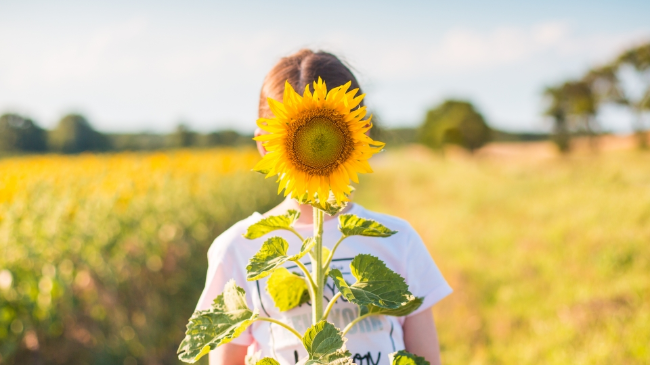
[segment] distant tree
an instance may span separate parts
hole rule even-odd
[[[186,124],[180,123],[172,134],[169,135],[170,141],[170,146],[174,148],[184,148],[189,147],[194,145],[196,141],[196,133],[192,132]]]
[[[236,131],[230,130],[223,130],[204,134],[199,136],[199,140],[197,144],[202,147],[223,146],[234,146],[241,145],[246,143],[253,144],[253,140],[249,138],[240,134]]]
[[[631,49],[619,56],[615,64],[619,67],[629,67],[635,71],[638,80],[643,85],[643,89],[635,95],[629,91],[622,94],[622,103],[630,107],[635,116],[634,128],[638,137],[639,145],[642,148],[647,148],[648,144],[647,137],[644,131],[646,128],[643,121],[643,113],[650,111],[650,42]]]
[[[595,137],[599,127],[596,119],[596,115],[598,108],[598,101],[593,92],[592,85],[588,82],[584,80],[568,81],[558,87],[552,88],[548,88],[545,93],[548,99],[548,107],[545,113],[554,118],[554,123],[555,141],[561,152],[569,152],[570,146],[571,133],[585,133],[591,137],[592,147],[596,148]]]
[[[587,73],[582,79],[589,86],[598,106],[605,103],[611,103],[626,104],[625,93],[622,87],[618,74],[618,64],[608,64],[608,65],[597,67],[590,70]]]
[[[487,143],[491,137],[491,130],[485,121],[483,116],[478,112],[470,102],[459,100],[447,100],[438,106],[428,111],[424,121],[419,130],[418,137],[420,142],[432,148],[437,149],[442,148],[445,144],[450,143],[459,145],[471,151],[475,150]]]
[[[108,149],[108,141],[105,136],[93,129],[89,122],[83,116],[76,114],[69,114],[61,119],[55,129],[50,132],[48,139],[49,146],[54,151],[65,153],[77,153],[87,151],[99,151]]]
[[[0,117],[0,151],[17,152],[42,152],[47,149],[46,136],[45,130],[36,125],[31,119],[15,114],[5,114]]]
[[[567,153],[570,151],[571,143],[571,135],[567,120],[567,113],[568,109],[567,102],[564,96],[562,87],[548,87],[543,94],[546,96],[548,105],[545,114],[553,119],[553,135],[552,139],[561,153]]]
[[[108,138],[111,149],[119,151],[126,150],[136,151],[137,150],[153,150],[166,148],[168,144],[168,140],[167,136],[160,134],[156,134],[144,132],[145,133],[137,133],[133,134],[123,133],[117,133],[104,135]]]

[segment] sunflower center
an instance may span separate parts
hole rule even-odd
[[[342,132],[329,120],[322,118],[315,118],[300,128],[296,132],[296,141],[294,145],[295,152],[300,156],[303,163],[314,168],[321,168],[335,162],[340,154],[344,144],[344,137]]]
[[[296,119],[290,128],[287,149],[293,163],[298,169],[311,175],[328,175],[342,163],[351,153],[355,146],[348,128],[342,117],[333,111],[325,110],[320,110],[316,112],[307,113]]]

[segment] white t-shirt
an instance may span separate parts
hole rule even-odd
[[[420,308],[410,315],[426,310],[452,292],[427,250],[421,239],[408,222],[394,217],[369,211],[354,203],[349,212],[363,218],[374,220],[399,233],[387,238],[353,236],[346,238],[336,251],[330,267],[340,269],[348,283],[353,283],[357,280],[351,275],[349,265],[353,258],[360,253],[373,255],[384,261],[389,268],[404,277],[411,293],[418,297],[424,297],[424,301]],[[309,303],[281,313],[266,290],[267,277],[257,281],[247,281],[245,268],[250,258],[258,251],[265,240],[273,236],[281,236],[289,242],[289,256],[298,253],[302,243],[293,233],[282,230],[275,231],[255,240],[249,240],[242,237],[248,227],[263,218],[261,214],[255,213],[249,217],[237,223],[216,238],[208,252],[209,266],[205,288],[198,302],[197,309],[208,309],[217,295],[221,293],[228,280],[234,279],[238,285],[245,289],[247,302],[251,309],[257,309],[261,316],[271,317],[288,324],[301,333],[311,326],[311,308]],[[358,323],[347,333],[347,347],[357,365],[389,365],[388,354],[404,349],[402,326],[405,317],[370,316]],[[307,355],[300,341],[286,329],[266,321],[257,321],[231,343],[248,346],[249,355],[261,351],[261,357],[274,357],[283,365],[292,365]],[[340,298],[330,312],[328,320],[341,329],[358,316],[358,306]],[[323,245],[331,248],[341,235],[337,228],[338,218],[324,221]],[[324,307],[334,294],[338,291],[330,278],[324,291]],[[296,224],[294,228],[304,237],[312,236],[313,225]],[[286,262],[285,267],[291,271],[300,271],[293,262]],[[310,269],[309,254],[301,260]]]

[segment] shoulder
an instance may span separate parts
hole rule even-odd
[[[215,238],[208,251],[208,257],[211,258],[222,256],[236,247],[244,248],[249,246],[245,243],[250,241],[246,239],[243,236],[249,226],[262,219],[262,215],[258,213],[255,213],[244,219],[239,221]]]

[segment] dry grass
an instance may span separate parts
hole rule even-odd
[[[436,306],[435,310],[443,351],[443,362],[450,364],[646,364],[650,359],[650,244],[650,154],[630,151],[607,152],[592,156],[581,154],[569,157],[521,158],[470,157],[450,152],[445,159],[422,148],[413,147],[383,155],[376,162],[376,173],[365,178],[356,199],[369,208],[406,218],[419,232],[456,292]]]

